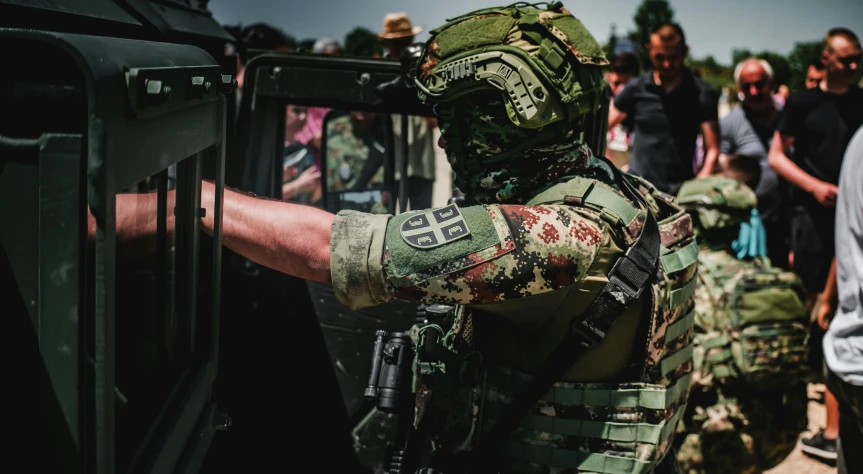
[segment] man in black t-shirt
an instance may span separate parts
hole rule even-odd
[[[653,29],[647,47],[653,69],[630,81],[615,98],[609,112],[609,131],[629,117],[633,121],[632,148],[628,172],[644,177],[662,191],[676,196],[681,183],[695,176],[693,161],[695,154],[697,136],[702,133],[705,153],[704,164],[698,174],[699,177],[710,175],[719,155],[718,138],[718,95],[714,88],[694,75],[682,65],[688,53],[683,32],[678,24],[666,23]]]
[[[861,66],[861,51],[859,39],[851,30],[836,28],[827,33],[821,59],[826,68],[826,74],[818,86],[795,93],[788,101],[780,116],[768,158],[770,165],[777,173],[791,184],[791,245],[793,253],[792,269],[800,276],[807,289],[807,305],[812,309],[819,293],[823,291],[835,252],[834,233],[837,184],[845,150],[853,134],[863,123],[863,93],[852,81]],[[827,459],[836,459],[839,415],[836,400],[830,391],[825,390],[825,403],[827,412],[825,429],[811,437],[800,439],[798,443],[804,452]],[[813,323],[809,356],[811,366],[818,372],[823,360],[820,329]],[[785,152],[793,145],[795,149],[792,161]]]
[[[791,96],[781,114],[769,155],[769,163],[778,174],[792,184],[792,250],[794,254],[794,271],[800,275],[812,297],[823,289],[834,253],[834,220],[838,178],[845,149],[853,133],[863,122],[863,93],[852,81],[860,66],[861,56],[860,41],[854,33],[847,29],[835,28],[828,33],[822,58],[827,72],[818,87],[800,91]],[[793,160],[786,155],[786,151],[793,143],[795,150]]]

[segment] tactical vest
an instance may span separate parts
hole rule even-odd
[[[694,314],[693,295],[696,285],[697,249],[689,215],[648,183],[636,179],[636,186],[651,206],[659,222],[662,246],[659,272],[641,297],[641,313],[632,325],[638,327],[629,369],[612,379],[595,383],[558,382],[542,397],[507,438],[501,450],[506,472],[547,472],[548,466],[560,472],[638,473],[651,471],[665,456],[686,403],[691,380]],[[494,420],[531,377],[498,361],[483,361],[481,327],[475,324],[478,308],[457,307],[452,320],[416,327],[411,331],[420,353],[414,389],[416,394],[415,428],[431,417],[434,447],[443,452],[472,451],[482,434],[494,429]],[[578,177],[542,192],[525,205],[569,204],[604,221],[625,246],[631,245],[639,233],[646,214],[611,187],[594,179]],[[574,308],[572,298],[561,298],[558,291],[572,291],[572,287],[533,296],[499,303],[529,314],[530,306],[549,305],[571,320],[580,317],[583,307]]]

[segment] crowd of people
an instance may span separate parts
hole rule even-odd
[[[836,281],[838,243],[846,247],[837,265],[846,267],[845,282],[850,292],[860,291],[858,249],[852,252],[850,235],[859,235],[859,223],[847,216],[860,215],[860,174],[861,153],[850,142],[863,123],[863,94],[854,80],[859,75],[861,64],[860,40],[853,31],[838,27],[826,32],[823,54],[807,67],[806,88],[789,94],[786,86],[775,84],[772,67],[764,59],[748,58],[735,65],[734,79],[741,103],[720,119],[718,115],[718,93],[683,64],[688,51],[682,27],[670,23],[654,29],[649,46],[650,70],[638,76],[637,59],[628,53],[613,58],[606,76],[614,95],[609,116],[608,157],[634,174],[643,176],[665,193],[677,194],[687,180],[729,174],[724,162],[734,162],[734,178],[753,188],[757,197],[757,208],[766,240],[764,256],[773,266],[791,270],[800,279],[806,291],[805,304],[813,316],[810,339],[809,363],[818,375],[824,362],[824,376],[809,379],[825,381],[826,427],[813,437],[799,440],[803,451],[824,459],[835,460],[843,451],[843,472],[863,472],[859,448],[862,444],[860,386],[863,363],[860,341],[862,335],[859,309],[837,307]],[[839,195],[840,176],[845,185],[846,193]]]
[[[840,472],[863,472],[863,324],[859,303],[863,298],[863,218],[863,92],[855,81],[861,70],[860,38],[850,29],[834,28],[825,33],[823,53],[808,64],[805,89],[791,91],[785,84],[776,84],[768,61],[748,57],[735,66],[733,76],[739,104],[720,117],[719,93],[685,65],[689,49],[683,27],[672,22],[654,26],[646,48],[651,62],[643,73],[636,55],[625,53],[610,58],[604,76],[611,91],[606,156],[615,166],[652,184],[660,192],[677,198],[693,216],[695,231],[703,246],[727,259],[717,267],[723,282],[732,280],[730,270],[769,273],[800,293],[785,295],[790,321],[804,311],[807,319],[787,327],[806,325],[806,338],[775,336],[787,349],[772,356],[792,364],[805,360],[810,369],[785,386],[730,395],[736,389],[710,382],[726,365],[716,363],[723,355],[698,359],[699,349],[709,354],[716,339],[697,338],[691,413],[680,421],[685,426],[678,458],[694,472],[759,472],[779,463],[796,441],[804,452],[823,459],[838,460]],[[346,54],[398,58],[420,31],[403,12],[385,16],[381,33],[373,34],[358,30],[349,35],[350,47],[330,38],[297,42],[276,29],[260,24],[233,31],[240,51],[238,81],[242,89],[242,68],[251,50],[302,51],[325,55]],[[320,199],[322,128],[329,109],[288,106],[285,127],[285,166],[283,199],[312,204]],[[396,134],[407,133],[411,209],[431,208],[431,185],[435,179],[433,132],[438,122],[411,116],[407,130],[401,130],[399,118],[392,118]],[[349,190],[357,180],[375,147],[362,140],[343,141],[367,149],[360,162],[352,162],[357,153],[328,152],[327,182]],[[810,438],[796,439],[806,425],[806,382],[825,383],[826,427]],[[373,129],[374,114],[351,113],[335,133]],[[734,436],[717,442],[699,438],[699,425],[705,434],[725,422],[738,425]],[[695,334],[711,334],[709,326],[723,319],[709,316],[696,306]],[[710,285],[700,281],[695,297],[711,308],[721,301],[697,293]],[[806,339],[805,356],[785,357],[791,352]],[[721,467],[709,464],[725,452]],[[733,399],[718,410],[716,400]],[[710,391],[712,398],[696,398]],[[732,457],[738,447],[741,458]]]
[[[374,33],[364,28],[358,28],[346,35],[344,43],[329,37],[299,41],[267,23],[257,23],[245,27],[235,26],[226,28],[238,39],[235,43],[229,44],[225,54],[237,56],[238,83],[237,108],[241,100],[245,65],[248,61],[250,53],[273,52],[297,52],[320,55],[399,59],[406,48],[415,42],[415,36],[424,29],[420,26],[414,26],[404,11],[384,15],[381,32]],[[331,109],[323,107],[310,107],[289,105],[286,115],[284,141],[285,149],[282,199],[318,206],[321,201],[321,148],[325,118]],[[368,179],[358,180],[364,164],[372,157],[371,161],[381,163],[376,158],[381,155],[384,140],[381,114],[375,114],[349,111],[350,120],[332,130],[342,135],[343,140],[334,140],[328,144],[327,184],[328,190],[365,189],[371,184]],[[429,208],[432,203],[432,187],[436,177],[434,131],[438,125],[434,119],[411,116],[407,119],[407,136],[408,150],[402,150],[402,121],[400,116],[392,115],[396,164],[395,180],[400,183],[400,159],[408,156],[409,206],[414,209]],[[358,158],[354,146],[342,150],[344,143],[355,143],[362,152]]]

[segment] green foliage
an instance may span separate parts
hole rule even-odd
[[[344,43],[344,50],[346,55],[358,57],[382,57],[383,53],[383,47],[381,41],[374,32],[362,27],[357,27],[346,35]]]
[[[796,89],[801,89],[805,87],[805,78],[807,73],[808,65],[810,62],[819,60],[823,49],[823,40],[813,40],[815,41],[797,42],[788,56],[788,60],[792,73],[792,79],[788,86],[793,90]]]
[[[718,90],[726,86],[732,86],[733,82],[733,68],[718,63],[712,55],[709,55],[703,59],[688,58],[685,65],[692,70],[698,72],[702,79],[709,83]]]

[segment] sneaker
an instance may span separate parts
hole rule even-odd
[[[838,438],[834,439],[825,439],[823,430],[813,436],[808,438],[802,438],[797,442],[802,451],[813,456],[819,457],[823,459],[832,460],[836,460],[838,456],[837,451],[837,442]]]

